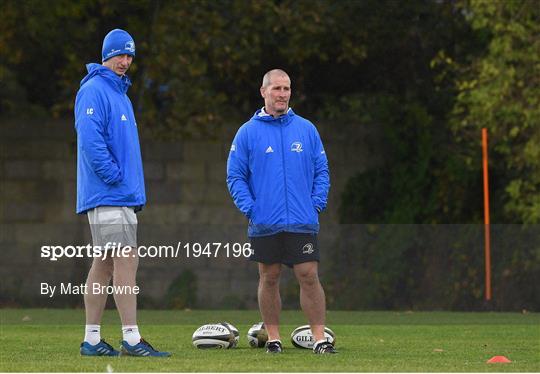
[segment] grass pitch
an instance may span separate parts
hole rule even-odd
[[[316,356],[308,350],[294,348],[289,338],[290,332],[299,325],[307,323],[301,312],[283,311],[281,332],[285,352],[280,355],[268,355],[261,349],[250,349],[245,335],[252,324],[261,320],[257,311],[139,311],[139,324],[142,334],[158,349],[172,351],[173,357],[164,359],[127,357],[112,358],[79,356],[79,345],[83,336],[84,312],[80,310],[26,309],[0,309],[1,324],[0,337],[0,372],[108,372],[243,372],[400,372],[417,371],[442,372],[540,372],[540,314],[489,313],[397,312],[328,312],[328,326],[336,332],[338,355]],[[191,345],[191,337],[194,330],[203,323],[227,321],[235,325],[240,331],[240,347],[230,350],[198,350]],[[121,337],[120,326],[116,311],[106,311],[102,325],[102,337],[116,347]],[[496,355],[503,355],[512,360],[511,364],[486,364],[486,360]]]

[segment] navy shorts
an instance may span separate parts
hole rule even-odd
[[[249,259],[260,263],[269,264],[280,263],[292,267],[296,264],[313,261],[320,261],[319,251],[316,234],[282,232],[268,236],[250,237],[252,253]]]

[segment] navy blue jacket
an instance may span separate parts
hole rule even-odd
[[[75,105],[75,128],[77,132],[77,213],[83,213],[98,206],[132,206],[139,210],[146,202],[143,168],[137,127],[131,102],[126,93],[131,83],[127,76],[120,77],[108,68],[98,64],[87,64],[88,75],[81,81],[81,86],[77,94]]]
[[[330,187],[328,161],[319,135],[314,125],[309,121],[297,115],[290,108],[286,114],[278,118],[274,118],[260,110],[238,130],[231,147],[227,165],[227,182],[230,193],[238,209],[249,218],[248,234],[250,237],[271,235],[280,232],[315,233],[319,231],[318,214],[326,208],[328,192]]]

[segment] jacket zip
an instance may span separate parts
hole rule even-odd
[[[288,200],[287,181],[285,165],[285,153],[283,143],[283,119],[280,119],[280,135],[281,139],[282,157],[282,165],[284,176],[284,189],[285,193],[286,215],[286,225],[288,229],[289,227],[289,217]]]

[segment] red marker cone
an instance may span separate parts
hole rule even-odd
[[[507,358],[504,356],[494,356],[485,363],[510,363],[513,361],[511,361]]]

